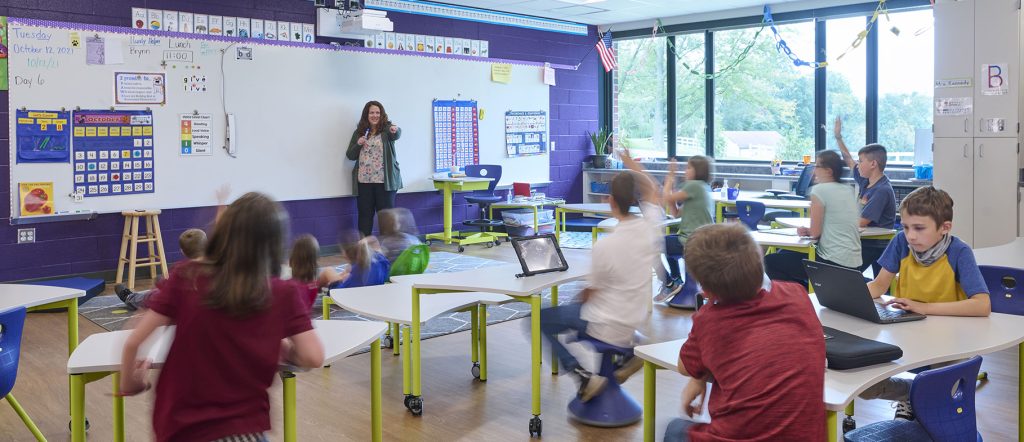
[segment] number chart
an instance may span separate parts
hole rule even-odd
[[[435,162],[435,172],[446,172],[451,170],[454,165],[460,167],[470,164],[479,164],[479,134],[477,104],[476,100],[466,101],[459,101],[453,100],[447,101],[433,100],[433,109]]]
[[[151,111],[125,111],[83,110],[73,112],[74,166],[74,192],[85,197],[92,197],[147,193],[154,193],[154,151],[153,116]]]

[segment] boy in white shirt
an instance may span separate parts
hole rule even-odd
[[[613,215],[619,222],[611,234],[598,241],[592,249],[592,268],[588,278],[588,285],[577,298],[581,302],[544,309],[540,313],[541,330],[553,347],[565,372],[573,373],[580,380],[579,397],[586,402],[601,392],[607,384],[607,379],[582,368],[576,359],[558,339],[558,335],[567,331],[575,331],[580,339],[585,335],[616,346],[629,347],[634,345],[634,332],[645,325],[649,317],[648,306],[653,288],[651,268],[662,249],[662,238],[657,221],[664,218],[656,185],[645,175],[627,170],[615,176],[611,183],[609,202]],[[622,364],[615,372],[618,382],[622,383],[642,366],[642,362],[634,356]],[[630,215],[629,208],[638,204],[644,216]]]

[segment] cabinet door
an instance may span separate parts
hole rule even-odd
[[[1013,138],[999,138],[997,139],[976,139],[974,149],[974,240],[972,246],[976,248],[1000,245],[1012,241],[1017,235],[1017,140]],[[954,214],[954,227],[960,220]],[[961,203],[954,199],[954,208]]]
[[[974,224],[974,209],[973,200],[975,195],[974,188],[974,143],[972,138],[935,138],[933,150],[934,168],[934,186],[947,192],[954,199],[953,234],[969,244],[973,243]]]
[[[935,30],[934,79],[939,86],[934,91],[935,102],[939,103],[944,99],[957,99],[969,101],[973,104],[974,96],[973,84],[978,76],[975,72],[974,54],[975,48],[974,1],[967,0],[963,1],[941,0],[935,2],[934,11],[934,22]],[[935,111],[939,108],[933,102],[934,128],[934,137],[970,137],[973,132],[973,114],[953,111],[954,115],[939,116]],[[961,81],[960,86],[952,87],[947,83]],[[971,81],[972,87],[964,87],[963,81]]]
[[[984,0],[975,2],[974,71],[975,82],[974,117],[973,121],[975,137],[1015,137],[1017,133],[1018,116],[1019,66],[1019,13],[1017,0]]]

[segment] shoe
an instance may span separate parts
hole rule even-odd
[[[137,308],[126,301],[128,297],[132,292],[123,284],[115,284],[114,292],[121,301],[126,305],[129,310],[134,310]]]
[[[602,392],[607,385],[608,379],[599,375],[591,373],[581,368],[577,367],[573,371],[581,381],[577,395],[581,402],[587,402]]]
[[[684,285],[674,280],[670,280],[663,285],[659,292],[654,298],[654,302],[666,302],[680,292]]]
[[[635,356],[632,356],[619,367],[614,373],[617,383],[622,384],[643,367],[643,361],[639,358]]]
[[[901,419],[909,421],[915,420],[915,418],[912,407],[908,401],[900,401],[896,403],[896,409],[894,419]]]

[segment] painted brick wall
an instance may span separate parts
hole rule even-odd
[[[550,133],[557,150],[551,153],[550,176],[552,183],[546,190],[547,194],[579,202],[581,198],[581,162],[588,154],[589,143],[584,132],[596,130],[598,115],[598,58],[589,50],[597,39],[594,29],[585,37],[444,19],[391,13],[396,31],[488,40],[493,57],[567,64],[575,64],[587,56],[578,71],[557,70],[557,86],[550,89]],[[37,243],[16,245],[16,227],[11,225],[5,208],[0,215],[0,281],[6,281],[111,270],[115,268],[123,220],[119,215],[101,215],[94,221],[49,223],[28,226],[37,228]],[[119,26],[129,24],[131,6],[298,22],[315,22],[315,10],[309,0],[200,0],[192,1],[150,0],[7,0],[0,4],[0,15]],[[292,233],[312,233],[325,245],[335,243],[339,231],[355,227],[356,213],[354,197],[284,202],[290,214]],[[163,235],[171,261],[181,259],[176,239],[185,228],[207,226],[215,213],[214,207],[165,210],[161,216]],[[433,192],[398,194],[397,204],[412,210],[422,233],[441,231],[441,196]],[[0,145],[9,145],[8,93],[0,90]],[[0,157],[0,201],[9,201],[9,154]],[[468,206],[458,194],[455,199],[454,215],[456,222],[475,215],[476,206]],[[343,155],[343,146],[339,146],[339,156]]]

